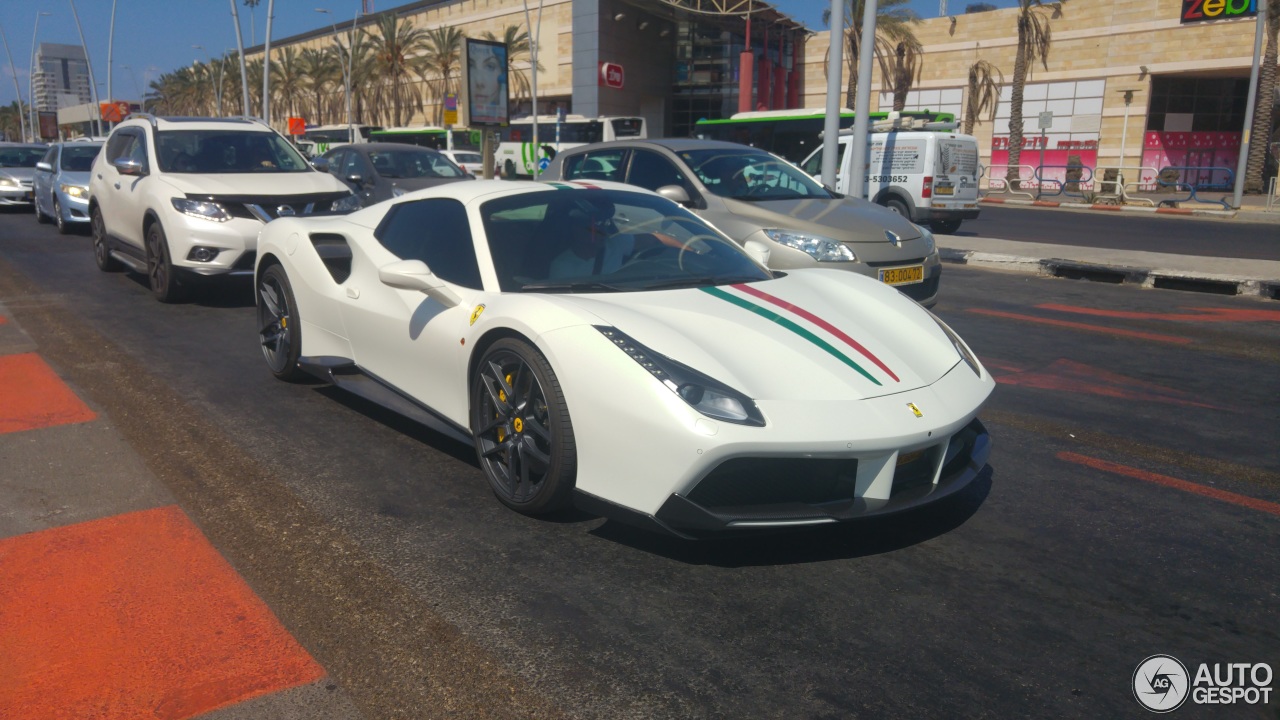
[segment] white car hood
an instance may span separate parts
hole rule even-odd
[[[230,195],[243,196],[272,196],[301,195],[317,193],[350,193],[349,187],[328,173],[309,171],[293,173],[186,174],[182,173],[167,173],[162,176],[164,181],[185,194],[196,196]]]
[[[744,285],[651,292],[560,296],[652,349],[760,400],[859,400],[907,391],[935,383],[962,359],[949,340],[925,310],[893,288],[850,272],[801,269],[781,279]]]

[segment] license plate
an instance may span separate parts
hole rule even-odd
[[[33,192],[29,191],[24,194],[24,199],[28,201],[32,201],[33,199]]]
[[[923,282],[923,265],[916,265],[905,267],[880,269],[878,274],[881,281],[890,285],[897,285],[918,283]]]
[[[935,186],[934,190],[934,194],[939,195],[954,195],[954,187],[949,185],[945,186]]]

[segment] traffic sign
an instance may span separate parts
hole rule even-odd
[[[288,117],[288,135],[301,135],[305,133],[305,119],[298,117]]]
[[[1043,130],[1050,129],[1053,123],[1053,111],[1046,111],[1039,113],[1039,120],[1038,129]]]

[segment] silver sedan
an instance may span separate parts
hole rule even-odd
[[[67,234],[76,226],[86,226],[89,221],[88,202],[88,187],[91,166],[102,146],[103,142],[74,141],[52,145],[44,157],[37,163],[33,179],[33,188],[36,218],[40,222],[53,221],[61,234]]]

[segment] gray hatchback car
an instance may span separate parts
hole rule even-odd
[[[769,266],[780,270],[811,267],[828,267],[858,272],[894,286],[927,307],[936,303],[942,268],[932,233],[882,206],[829,191],[798,168],[762,150],[734,143],[688,139],[658,139],[599,143],[574,148],[558,154],[541,177],[545,180],[581,181],[604,180],[623,182],[649,189],[682,204],[742,245],[754,239],[770,247]]]

